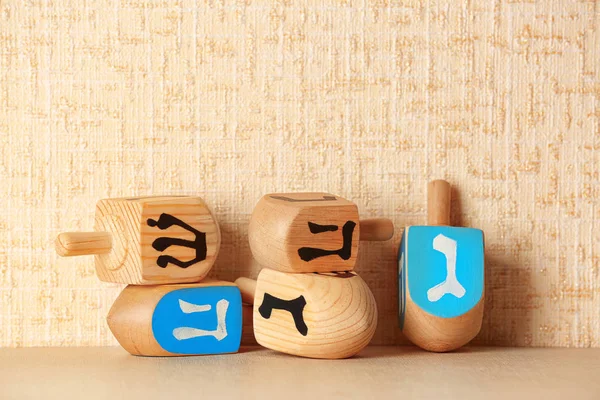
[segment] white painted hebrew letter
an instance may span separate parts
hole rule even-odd
[[[179,302],[180,308],[183,313],[188,314],[199,312],[210,311],[212,306],[208,305],[198,305],[187,302],[184,301],[180,299]]]
[[[216,303],[217,319],[217,328],[211,331],[188,327],[181,327],[173,330],[173,336],[178,340],[184,340],[206,336],[213,336],[219,341],[223,340],[227,336],[227,332],[225,320],[229,304],[229,301],[222,299]],[[212,310],[210,305],[198,305],[186,302],[180,299],[179,304],[182,311],[187,314],[197,312],[204,312]]]
[[[446,259],[446,279],[439,284],[429,289],[427,293],[428,300],[431,302],[436,302],[442,298],[445,294],[450,294],[458,298],[462,298],[466,292],[465,288],[461,285],[457,279],[456,272],[456,265],[457,243],[456,241],[442,234],[438,234],[433,241],[433,248],[437,251],[445,255]]]

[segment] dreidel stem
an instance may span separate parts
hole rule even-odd
[[[446,226],[450,225],[451,193],[451,188],[449,183],[444,180],[433,180],[428,185],[427,215],[428,221],[428,225],[442,225]]]
[[[110,252],[112,248],[112,235],[107,232],[66,232],[58,235],[55,244],[56,252],[61,256],[77,256],[86,255],[105,254]]]
[[[394,233],[394,227],[393,223],[390,219],[384,218],[374,218],[370,219],[359,220],[360,228],[360,241],[384,241],[388,240],[392,238]]]
[[[257,281],[249,278],[241,277],[237,279],[236,278],[235,283],[238,287],[241,293],[242,301],[247,304],[252,305],[254,302],[254,297],[256,289]]]

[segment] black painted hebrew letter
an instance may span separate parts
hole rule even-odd
[[[326,250],[318,248],[304,247],[298,249],[298,254],[302,260],[308,262],[320,257],[331,255],[337,255],[344,260],[348,260],[351,256],[353,230],[355,229],[356,223],[352,221],[347,221],[342,228],[343,245],[340,249],[334,250]],[[321,225],[310,222],[308,222],[309,230],[314,234],[331,231],[337,231],[338,227],[335,225]]]
[[[259,308],[259,312],[262,317],[266,319],[270,318],[273,309],[278,309],[290,312],[293,318],[297,330],[304,336],[306,336],[308,332],[308,328],[303,317],[303,312],[306,302],[304,295],[292,300],[283,300],[273,296],[268,293],[264,294],[263,302]]]
[[[182,227],[195,235],[195,240],[187,240],[178,238],[166,237],[159,237],[152,243],[152,247],[157,251],[162,252],[171,246],[179,246],[188,247],[196,250],[196,257],[190,261],[184,262],[171,256],[165,255],[158,256],[157,265],[162,268],[166,268],[169,263],[173,264],[181,268],[186,268],[198,262],[205,260],[207,252],[206,233],[199,231],[175,217],[169,214],[163,213],[157,220],[151,219],[147,219],[147,224],[152,227],[157,227],[161,230],[165,230],[174,225]]]

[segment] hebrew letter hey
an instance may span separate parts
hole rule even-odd
[[[216,303],[217,319],[217,325],[216,329],[211,331],[189,327],[181,327],[173,329],[173,336],[178,340],[184,340],[206,336],[213,336],[219,341],[223,340],[227,336],[227,332],[225,320],[229,304],[228,300],[222,299]],[[179,303],[181,311],[186,314],[210,311],[212,306],[208,305],[198,305],[186,302],[180,299]]]
[[[344,260],[348,260],[351,256],[352,240],[353,233],[356,223],[352,221],[347,221],[344,225],[342,229],[343,244],[341,248],[336,250],[327,250],[319,248],[305,247],[298,249],[298,254],[302,260],[308,262],[313,260],[313,259],[330,255],[337,255]],[[338,230],[338,226],[334,225],[322,225],[310,222],[308,222],[310,232],[314,234]]]

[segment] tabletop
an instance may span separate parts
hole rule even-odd
[[[302,399],[395,398],[467,399],[522,398],[543,398],[600,399],[600,349],[565,349],[469,347],[447,354],[428,353],[412,346],[367,347],[356,357],[345,360],[316,360],[290,356],[258,347],[244,347],[239,354],[211,356],[156,358],[131,356],[119,347],[83,348],[42,348],[0,349],[0,399],[123,399],[143,398],[147,400],[168,398],[209,399],[262,399],[269,398]]]

